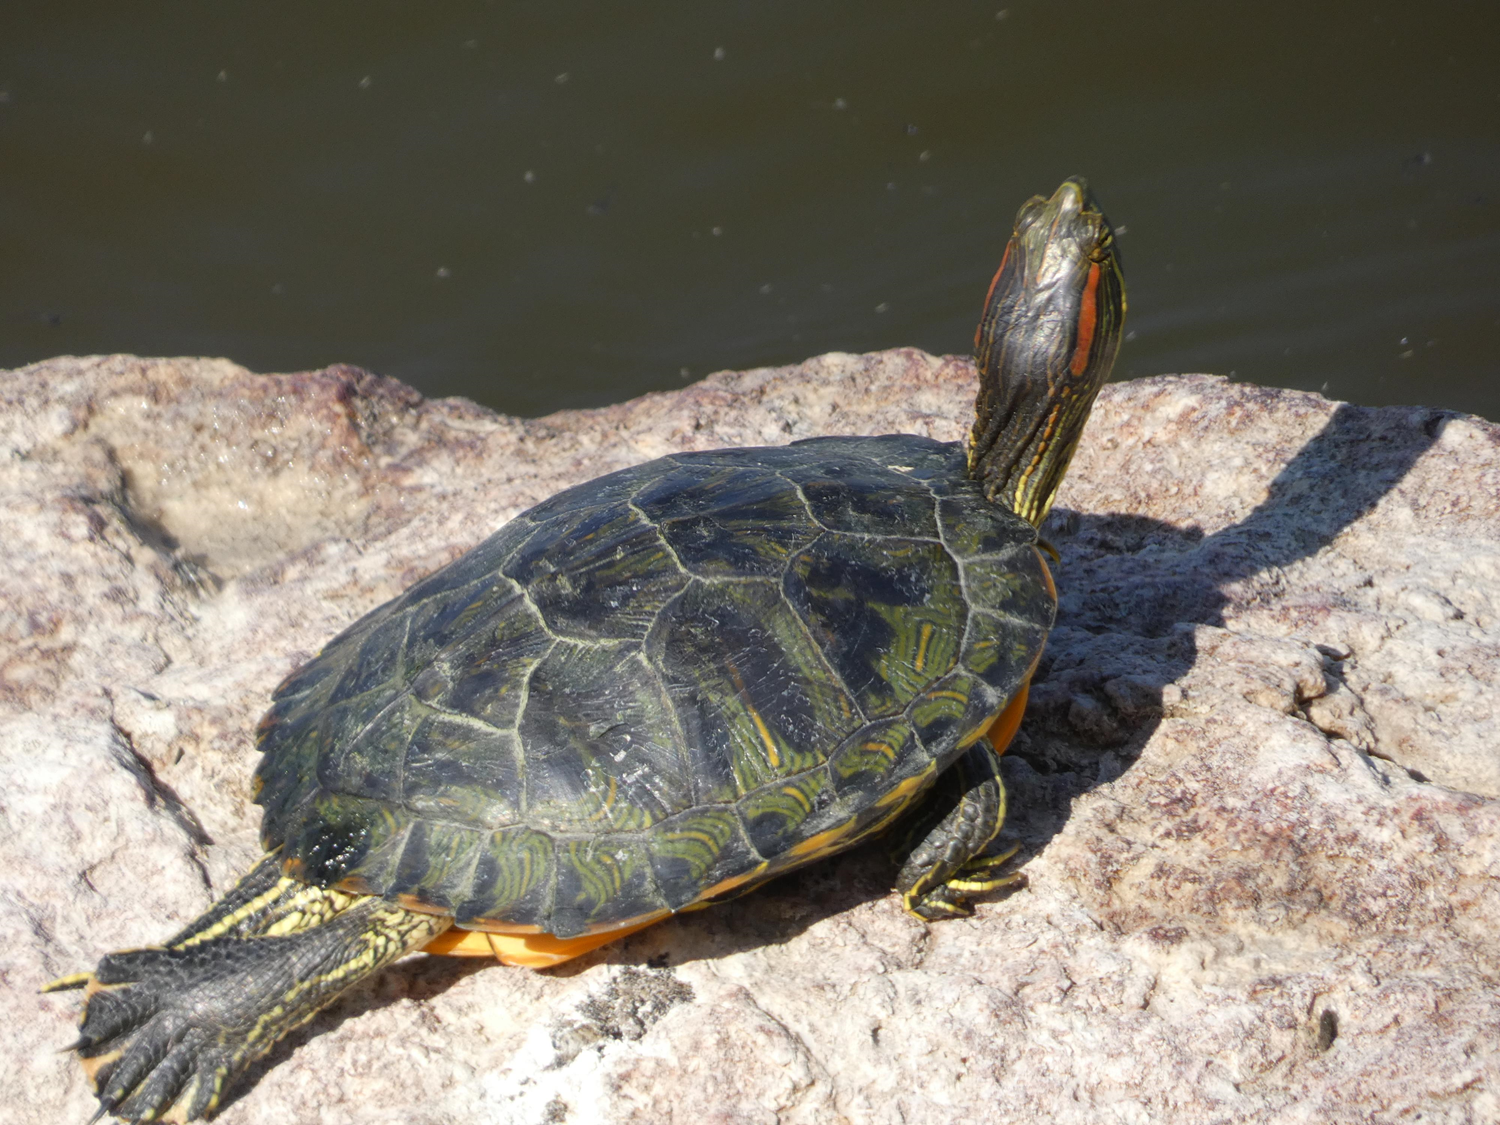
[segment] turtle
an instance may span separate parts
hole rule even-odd
[[[262,807],[262,860],[203,915],[160,946],[116,952],[47,988],[85,990],[75,1050],[104,1112],[132,1121],[188,1121],[212,1114],[252,1062],[362,979],[409,952],[476,953],[535,968],[556,964],[675,914],[719,902],[889,830],[899,867],[893,886],[906,910],[927,921],[972,914],[972,898],[1018,881],[1002,868],[1016,848],[993,848],[1007,809],[998,759],[1017,728],[1057,605],[1040,529],[1120,344],[1126,298],[1112,229],[1081,177],[1021,207],[976,330],[977,413],[967,444],[907,435],[815,438],[780,446],[677,453],[561,491],[349,627],[280,684],[259,727],[253,799]]]

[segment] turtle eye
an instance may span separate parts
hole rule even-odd
[[[1090,261],[1101,262],[1112,255],[1118,264],[1120,260],[1120,254],[1115,242],[1113,231],[1106,226],[1103,233],[1096,241],[1094,247],[1089,254]]]

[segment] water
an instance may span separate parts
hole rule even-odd
[[[532,415],[680,386],[713,370],[790,362],[821,352],[916,345],[935,352],[964,351],[1018,204],[1074,173],[1087,174],[1120,231],[1132,310],[1118,376],[1202,370],[1374,404],[1419,402],[1500,417],[1500,65],[1500,4],[1123,2],[1118,0],[584,4],[539,4],[6,5],[0,34],[0,367],[65,353],[210,354],[273,372],[351,361],[406,380],[430,395],[463,394],[504,411]]]

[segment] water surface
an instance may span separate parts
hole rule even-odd
[[[1120,231],[1132,308],[1118,376],[1202,370],[1374,404],[1419,402],[1500,417],[1500,65],[1500,5],[1486,2],[1218,4],[1105,0],[585,4],[583,3],[6,5],[0,39],[0,367],[63,353],[220,354],[263,372],[351,361],[411,382],[429,395],[462,394],[521,415],[615,401],[724,369],[795,361],[820,352],[916,345],[935,352],[964,351],[1017,205],[1073,173],[1087,174]]]

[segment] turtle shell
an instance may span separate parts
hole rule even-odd
[[[572,935],[618,928],[736,891],[859,840],[897,816],[1026,683],[1055,615],[1055,597],[1030,524],[984,499],[966,475],[963,447],[903,434],[674,455],[579,485],[525,512],[476,548],[354,624],[281,685],[261,726],[256,800],[265,807],[261,841],[303,878],[453,914],[459,927]]]

